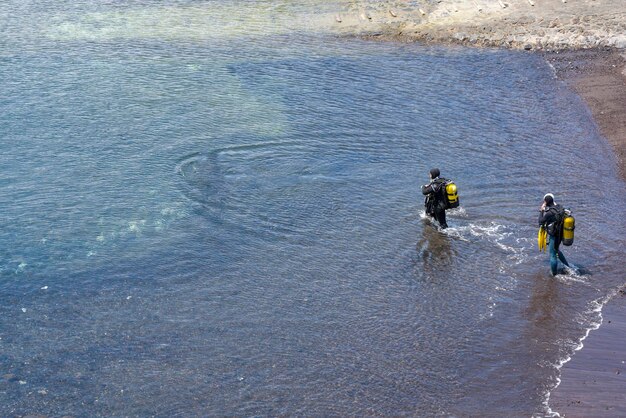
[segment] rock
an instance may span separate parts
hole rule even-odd
[[[525,44],[524,46],[524,50],[528,51],[532,50],[532,45],[528,44]]]

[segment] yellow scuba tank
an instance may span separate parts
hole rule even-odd
[[[455,208],[459,206],[459,198],[457,192],[457,188],[456,184],[451,181],[446,182],[445,190],[448,203],[448,208]]]
[[[570,246],[573,244],[574,238],[575,220],[569,211],[563,221],[562,243],[566,246]]]

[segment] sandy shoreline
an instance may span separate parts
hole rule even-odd
[[[626,54],[622,51],[610,49],[593,49],[591,50],[579,50],[544,53],[544,58],[554,67],[557,77],[562,80],[580,96],[587,103],[602,134],[611,144],[616,154],[618,164],[622,178],[626,179],[626,71]]]
[[[440,0],[427,3],[408,1],[391,1],[383,2],[353,1],[334,17],[334,30],[343,35],[354,35],[370,39],[414,41],[523,49],[540,53],[555,70],[556,76],[564,82],[586,102],[602,134],[615,150],[616,162],[622,178],[626,180],[626,3],[622,0],[470,0],[464,1]],[[626,416],[626,304],[626,297],[622,291],[603,308],[604,323],[584,341],[584,346],[561,370],[561,383],[550,395],[549,407],[555,412],[567,417]]]
[[[584,347],[574,355],[573,359],[564,366],[561,372],[561,383],[551,396],[550,403],[552,410],[557,412],[564,417],[626,417],[626,403],[623,398],[626,391],[626,350],[624,349],[626,342],[626,292],[622,290],[606,304],[602,312],[603,319],[602,324],[598,330],[592,331],[584,342]]]
[[[626,9],[622,0],[473,0],[391,1],[375,2],[366,1],[349,1],[335,17],[335,30],[347,33],[359,33],[386,38],[397,37],[442,43],[448,42],[474,45],[546,50],[604,47],[626,49]]]

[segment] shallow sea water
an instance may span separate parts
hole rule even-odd
[[[37,6],[12,0],[0,6],[0,249],[0,416],[64,416],[244,416],[481,415],[524,416],[549,414],[548,393],[558,383],[559,367],[599,318],[598,308],[623,280],[624,225],[606,214],[622,213],[626,194],[608,143],[600,136],[584,103],[555,79],[550,67],[534,54],[372,42],[338,37],[314,20],[338,6],[322,2],[261,2],[243,7],[227,2],[45,2]],[[564,253],[581,270],[550,278],[548,256],[536,250],[536,215],[542,195],[549,191],[574,212],[577,222],[576,243]],[[420,189],[433,165],[459,184],[462,207],[449,213],[450,229],[441,233],[423,215]]]

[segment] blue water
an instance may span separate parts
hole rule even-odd
[[[370,42],[319,32],[299,32],[262,21],[250,29],[200,31],[203,15],[183,12],[186,6],[210,9],[222,3],[168,2],[168,9],[146,1],[126,6],[81,2],[62,10],[50,2],[40,10],[10,2],[0,8],[5,49],[0,52],[0,350],[0,415],[5,416],[184,416],[541,415],[547,413],[546,396],[558,381],[558,366],[597,319],[596,303],[623,282],[624,225],[606,214],[621,213],[626,197],[610,147],[599,134],[583,102],[556,80],[549,66],[534,54]],[[548,257],[536,250],[536,214],[542,195],[549,191],[574,211],[577,220],[576,243],[564,253],[581,271],[550,279]],[[420,189],[433,165],[459,184],[462,208],[449,213],[450,229],[442,234],[423,216]],[[168,30],[159,19],[181,19],[190,26]]]

